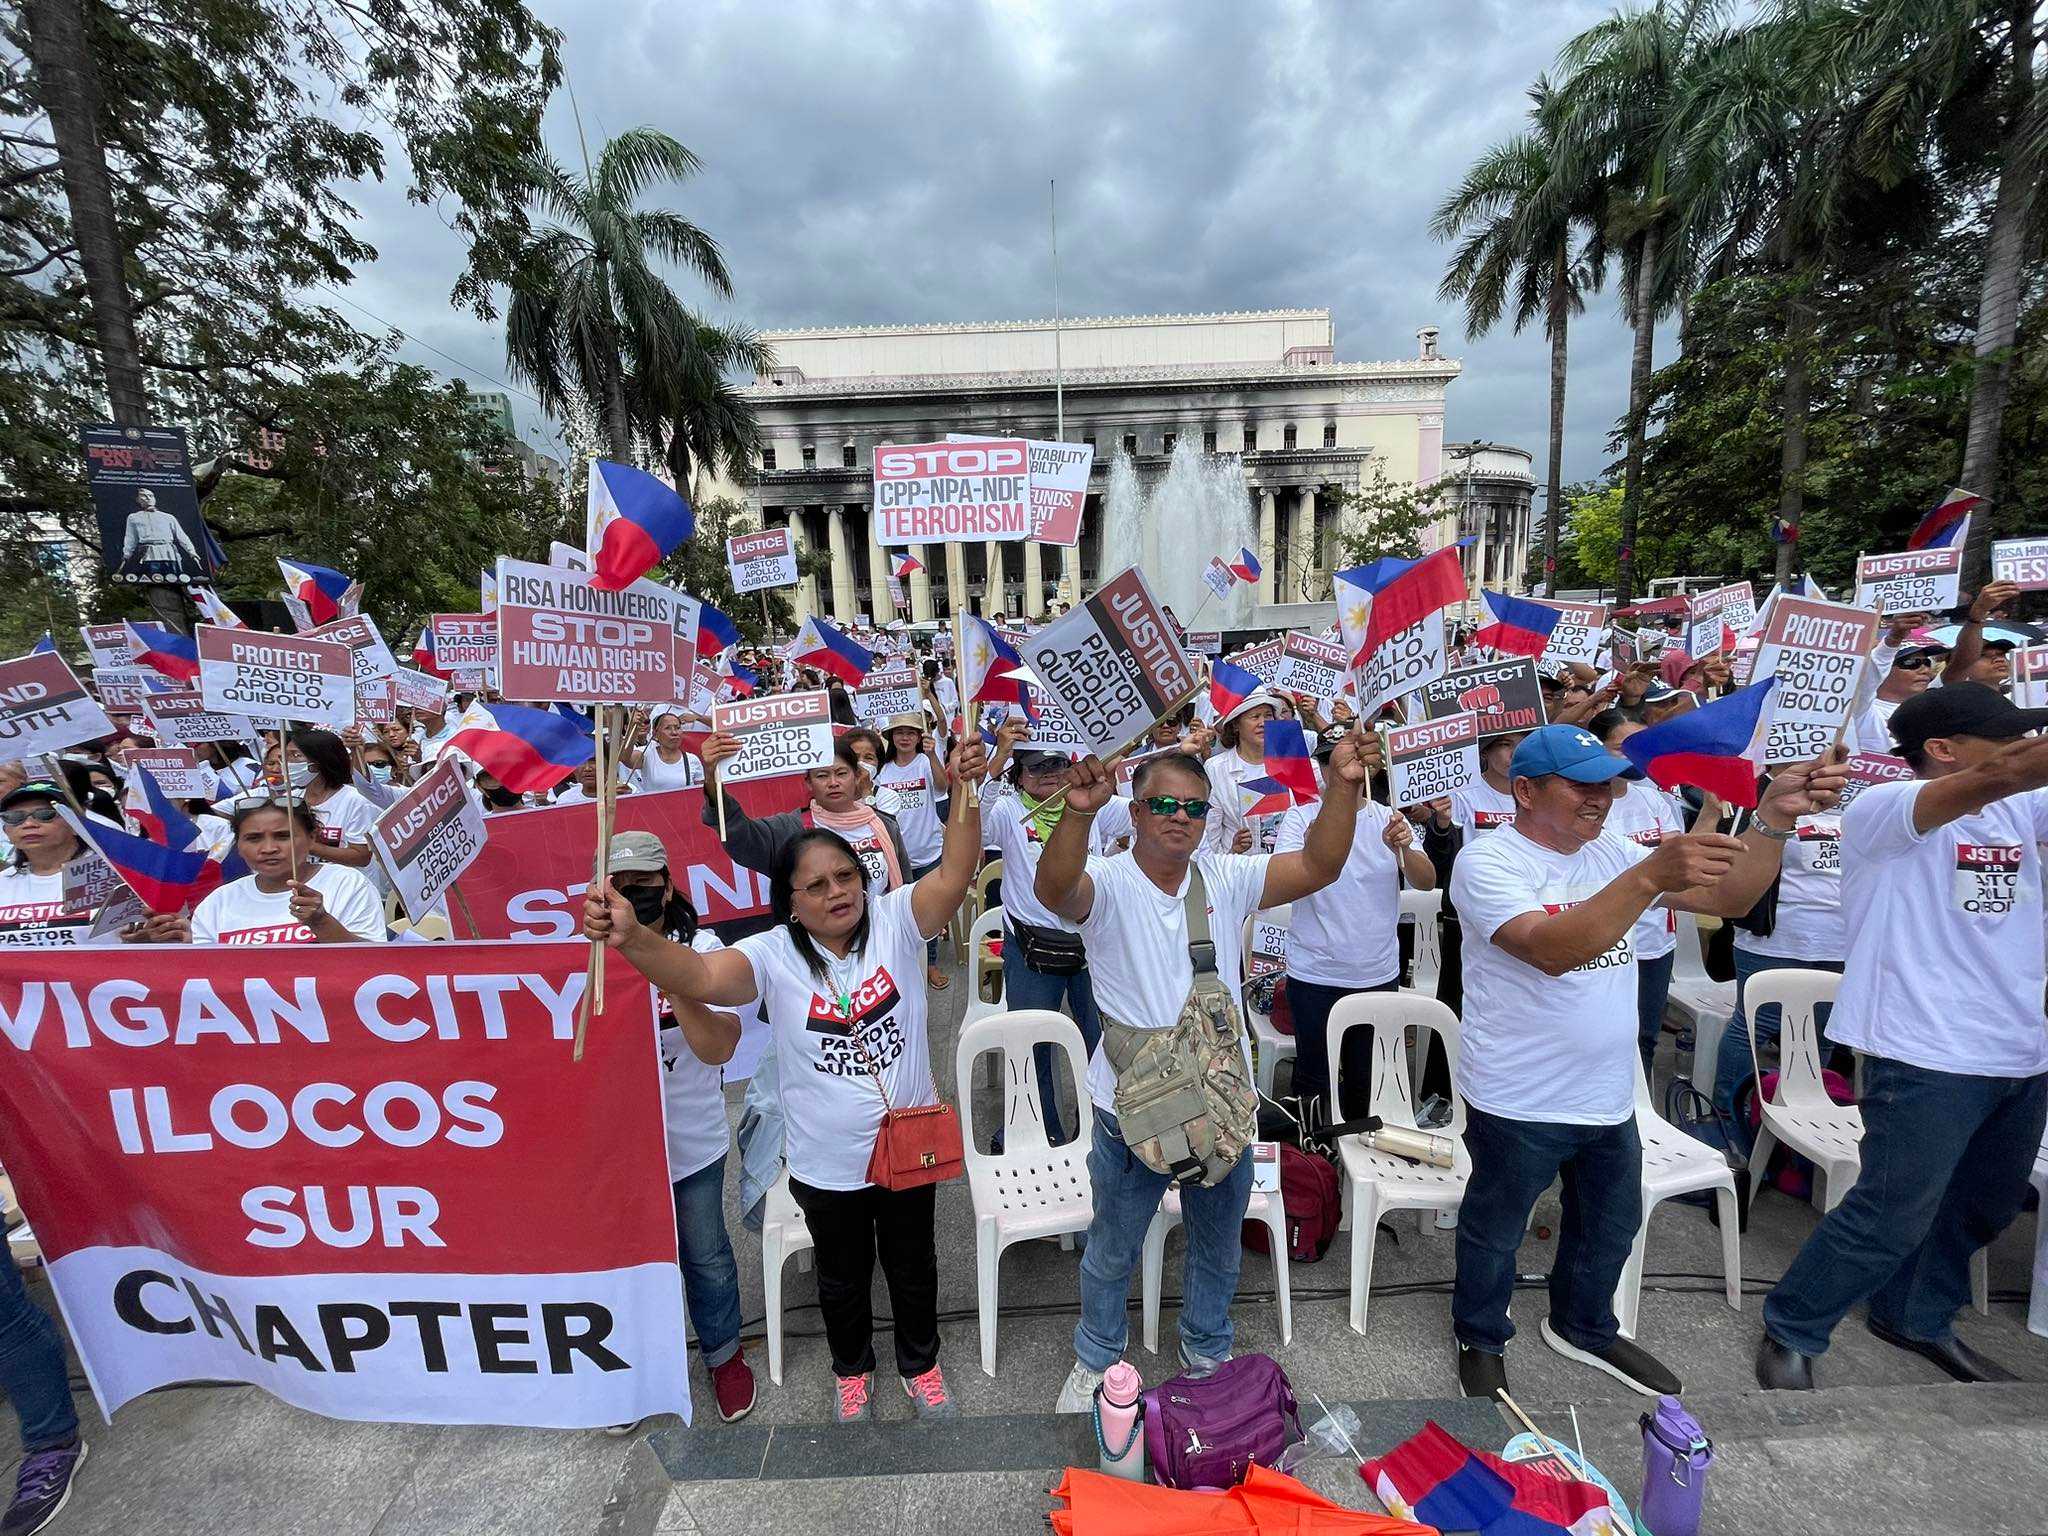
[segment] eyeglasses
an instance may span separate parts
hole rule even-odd
[[[0,813],[0,822],[11,828],[19,827],[32,822],[40,824],[52,823],[60,819],[60,813],[54,805],[44,805],[8,810]]]
[[[1904,670],[1928,670],[1932,664],[1932,658],[1925,656],[1917,656],[1910,658],[1900,658],[1893,663],[1898,668]]]
[[[1205,820],[1212,803],[1206,799],[1188,799],[1167,795],[1146,796],[1143,803],[1150,813],[1161,818],[1170,818],[1178,812],[1184,812],[1190,820]]]

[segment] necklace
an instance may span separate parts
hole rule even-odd
[[[835,1005],[843,1024],[850,1024],[852,1013],[851,993],[859,979],[860,956],[858,951],[851,951],[844,957],[834,957],[828,949],[825,954],[828,982],[834,994]]]

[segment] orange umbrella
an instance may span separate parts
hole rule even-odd
[[[1089,1470],[1070,1468],[1052,1495],[1058,1504],[1049,1519],[1056,1536],[1292,1536],[1438,1536],[1433,1528],[1390,1517],[1347,1509],[1319,1496],[1292,1477],[1255,1465],[1243,1486],[1217,1492],[1193,1492],[1143,1484]]]

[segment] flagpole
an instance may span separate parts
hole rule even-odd
[[[1049,204],[1054,312],[1055,385],[1056,397],[1056,440],[1064,441],[1062,342],[1062,317],[1059,290],[1059,271],[1057,237],[1056,181],[1052,178],[1049,182]]]
[[[595,710],[593,747],[598,797],[595,814],[597,839],[596,858],[592,884],[602,894],[607,887],[610,837],[607,812],[611,802],[610,781],[606,761],[606,708],[600,704]],[[580,1062],[583,1055],[586,1031],[593,1008],[603,1011],[603,945],[593,939],[587,959],[584,991],[579,1010],[571,1060]]]

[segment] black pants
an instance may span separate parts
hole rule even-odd
[[[873,1271],[878,1255],[890,1294],[898,1372],[906,1378],[922,1375],[936,1364],[939,1350],[934,1212],[935,1185],[894,1192],[872,1186],[848,1191],[816,1189],[792,1178],[790,1188],[814,1240],[818,1292],[835,1376],[865,1375],[875,1369],[871,1296]]]
[[[1325,1125],[1370,1114],[1374,1032],[1362,1026],[1351,1030],[1344,1038],[1340,1063],[1341,1082],[1333,1105],[1328,1078],[1327,1047],[1328,1019],[1337,1001],[1354,993],[1396,991],[1397,978],[1371,987],[1332,987],[1288,976],[1286,984],[1296,1043],[1292,1091],[1304,1102],[1318,1100],[1324,1113],[1313,1123]]]

